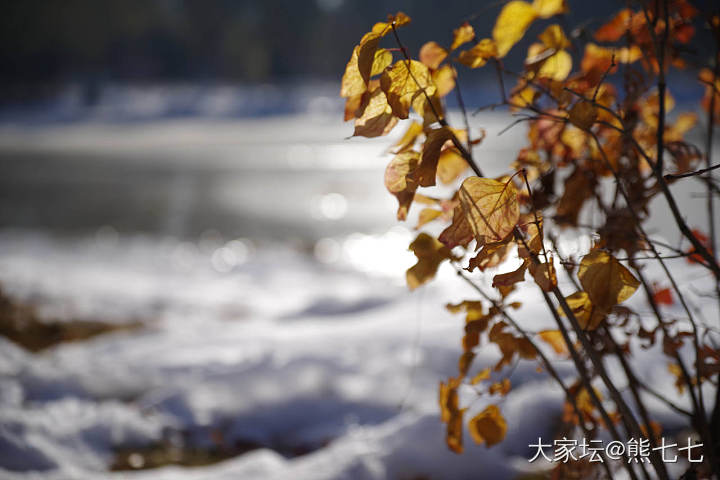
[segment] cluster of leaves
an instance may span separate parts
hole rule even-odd
[[[713,127],[720,119],[719,77],[720,15],[699,11],[686,0],[654,0],[621,10],[591,35],[569,35],[555,19],[568,11],[564,0],[511,1],[502,6],[489,38],[481,38],[467,21],[453,31],[449,46],[427,41],[414,60],[401,42],[398,30],[411,22],[402,12],[374,25],[355,47],[342,79],[341,96],[346,98],[345,120],[354,120],[356,136],[384,136],[403,120],[407,126],[385,171],[385,185],[398,202],[397,219],[406,220],[412,204],[419,204],[418,227],[440,222],[446,225],[437,238],[423,231],[410,245],[418,261],[407,273],[407,284],[412,290],[433,279],[441,265],[449,262],[482,298],[447,306],[450,311],[465,313],[465,329],[457,375],[440,383],[439,400],[449,448],[462,453],[465,411],[458,390],[469,387],[478,394],[504,395],[512,388],[506,370],[520,360],[537,362],[565,391],[567,415],[585,435],[595,436],[601,426],[622,441],[620,427],[627,437],[648,437],[654,446],[662,427],[648,416],[644,401],[655,393],[634,374],[632,348],[636,339],[647,349],[660,338],[679,389],[690,396],[691,412],[662,399],[672,408],[689,417],[689,425],[707,445],[702,473],[720,472],[720,393],[714,418],[708,421],[701,386],[720,373],[720,350],[714,346],[713,332],[699,323],[659,250],[669,250],[707,269],[714,280],[713,295],[720,293],[720,267],[715,256],[712,196],[718,192],[710,167]],[[499,81],[499,106],[507,109],[528,125],[527,142],[510,164],[511,172],[498,178],[485,178],[472,152],[481,145],[485,132],[471,129],[457,81],[462,69],[495,68]],[[675,102],[666,84],[668,70],[695,67],[706,90],[701,105],[708,117],[708,141],[705,153],[684,138],[699,120],[695,112],[681,112],[669,118]],[[709,195],[710,237],[687,225],[668,185],[688,176],[704,181]],[[519,283],[532,281],[542,293],[558,329],[530,332],[516,322],[511,311],[521,306],[512,296]],[[653,198],[664,197],[685,243],[673,247],[654,240],[644,227]],[[503,440],[508,426],[499,407],[492,404],[466,422],[472,439],[489,447]],[[559,229],[589,230],[595,240],[591,249],[579,259],[563,256],[552,232]],[[520,74],[510,70],[502,62],[535,21],[549,23],[529,46]],[[717,42],[709,63],[687,56],[698,24],[704,21]],[[607,375],[607,357],[618,357],[639,413],[635,413]],[[642,287],[657,324],[649,330],[636,312],[623,303]],[[466,128],[454,128],[446,121],[446,96],[455,91]],[[501,355],[496,364],[475,370],[473,360],[482,344],[495,346]],[[666,288],[646,279],[641,266],[647,260],[657,262],[666,274]],[[557,359],[571,359],[578,375],[569,385],[552,367]],[[448,198],[433,197],[422,191],[439,183],[456,187]],[[588,224],[582,213],[589,206],[602,213],[601,219]],[[652,467],[659,478],[668,478],[663,463],[652,454]],[[667,307],[679,301],[685,317],[669,319]],[[495,295],[482,290],[477,279],[491,276]],[[576,291],[563,294],[557,281],[563,275]],[[689,365],[680,353],[685,347],[694,352],[695,362]],[[646,466],[625,466],[632,479]],[[514,261],[517,267],[505,273],[493,273]],[[517,79],[510,91],[505,90],[506,77]],[[698,171],[704,157],[708,168]],[[395,47],[380,47],[384,39]]]

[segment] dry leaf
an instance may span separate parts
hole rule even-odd
[[[381,87],[387,96],[387,100],[392,109],[392,112],[399,118],[403,119],[408,118],[410,108],[416,98],[420,95],[424,96],[426,92],[429,97],[435,93],[435,87],[432,81],[429,69],[423,63],[413,60],[400,60],[386,70],[381,77],[380,82]]]
[[[440,242],[431,236],[425,233],[420,233],[408,248],[414,253],[418,260],[417,263],[406,272],[406,278],[408,287],[412,290],[429,281],[434,277],[440,264],[452,256],[449,249]]]
[[[513,229],[519,220],[519,207],[517,197],[517,190],[511,179],[504,182],[491,179],[472,176],[466,179],[461,186],[459,193],[460,202],[467,219],[478,241],[489,242],[495,242],[503,240]]]
[[[600,250],[594,250],[582,258],[578,273],[578,277],[583,288],[588,295],[590,300],[595,307],[606,311],[616,305],[621,303],[634,294],[640,283],[625,266],[621,264],[618,260],[608,253]]]
[[[479,414],[470,420],[469,425],[469,430],[475,442],[479,444],[484,443],[489,447],[501,442],[505,437],[507,429],[507,424],[499,409],[496,405],[489,405]]]
[[[515,44],[522,38],[530,24],[538,15],[536,8],[532,5],[524,1],[518,0],[513,0],[505,5],[498,16],[494,27],[492,33],[493,38],[497,46],[497,54],[498,58],[504,57]]]
[[[469,23],[465,22],[465,23],[453,31],[453,41],[451,47],[451,51],[456,49],[460,46],[474,39],[475,35],[473,27]]]

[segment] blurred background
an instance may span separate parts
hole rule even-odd
[[[522,385],[503,408],[515,427],[492,457],[484,449],[459,457],[447,452],[435,400],[437,382],[455,371],[462,324],[443,310],[443,304],[469,294],[443,270],[439,284],[410,295],[404,286],[404,270],[415,262],[407,249],[416,219],[396,226],[395,201],[382,186],[387,149],[402,127],[387,140],[350,139],[352,124],[343,124],[339,81],[354,45],[374,23],[401,9],[414,19],[400,34],[413,53],[427,40],[450,43],[452,29],[470,20],[480,36],[488,36],[501,4],[475,1],[306,0],[302,1],[194,0],[23,0],[0,4],[0,393],[0,477],[95,478],[102,476],[165,478],[476,478],[481,460],[488,478],[509,478],[528,453],[526,439],[553,428],[553,416],[523,420],[535,407],[559,406],[560,393],[549,387],[538,394],[534,367],[517,367],[513,383]],[[521,127],[496,135],[513,120],[504,112],[472,117],[473,127],[486,129],[489,136],[477,153],[484,170],[492,176],[506,171],[525,135]],[[566,24],[581,27],[602,23],[625,2],[571,2]],[[466,103],[478,106],[498,101],[494,72],[480,69],[463,78]],[[698,98],[702,91],[691,76],[672,79],[670,88],[679,102]],[[545,25],[534,25],[525,37],[533,40]],[[507,63],[520,62],[522,47],[516,48]]]

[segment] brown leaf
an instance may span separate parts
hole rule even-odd
[[[501,396],[505,396],[510,391],[511,387],[511,383],[508,378],[504,378],[501,382],[496,382],[491,385],[488,390],[488,393],[492,395],[496,394],[500,394]]]
[[[569,119],[572,124],[583,130],[588,130],[594,123],[597,117],[597,109],[590,102],[582,100],[576,103],[569,112]]]
[[[425,233],[420,233],[408,248],[414,253],[418,260],[416,264],[407,271],[406,276],[408,287],[412,290],[429,281],[434,277],[440,264],[444,261],[452,257],[449,249],[440,242],[431,236]]]
[[[524,277],[528,266],[528,262],[524,261],[516,270],[509,272],[501,274],[495,275],[493,279],[492,287],[495,288],[500,286],[504,286],[506,287],[524,281]]]
[[[453,248],[460,245],[467,246],[473,238],[473,231],[469,223],[462,207],[458,205],[454,209],[452,223],[439,235],[438,239],[449,248]]]
[[[435,185],[439,158],[441,150],[445,143],[453,137],[452,131],[447,127],[431,130],[427,133],[427,137],[423,146],[422,159],[419,167],[415,175],[416,180],[420,186],[427,187]]]
[[[385,135],[390,132],[397,122],[397,118],[394,117],[388,104],[384,93],[378,89],[373,92],[367,105],[361,117],[355,120],[355,125],[354,136],[375,137]]]
[[[513,230],[519,219],[519,207],[517,197],[517,190],[511,179],[504,182],[486,178],[474,177],[466,178],[460,189],[459,198],[466,218],[479,242],[495,242],[503,240]]]
[[[496,405],[490,405],[469,421],[469,431],[475,442],[479,444],[484,443],[489,447],[501,442],[505,437],[507,429],[507,424],[499,409]]]
[[[499,243],[485,244],[475,257],[470,260],[467,270],[471,272],[476,268],[483,272],[485,269],[498,266],[506,259],[512,249],[513,245],[510,241],[503,243]]]
[[[397,198],[399,205],[397,213],[398,220],[405,220],[409,209],[414,197],[417,185],[412,175],[419,165],[420,159],[420,153],[412,151],[406,151],[395,156],[388,165],[385,171],[385,185],[389,192]]]
[[[536,283],[543,291],[548,292],[552,291],[555,286],[557,286],[557,278],[555,269],[551,257],[548,262],[537,265],[533,263],[530,264],[530,271]]]

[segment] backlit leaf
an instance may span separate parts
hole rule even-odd
[[[568,10],[565,1],[566,0],[534,0],[532,5],[537,13],[538,16],[542,18],[548,18],[554,15],[564,13]]]
[[[390,132],[397,122],[387,101],[385,94],[379,88],[372,93],[369,101],[361,117],[355,120],[355,125],[354,136],[375,137],[385,135]]]
[[[630,26],[630,21],[632,14],[631,10],[627,9],[622,9],[608,22],[597,29],[594,35],[595,40],[602,42],[614,42],[619,40],[626,32]]]
[[[398,220],[405,220],[409,209],[414,197],[417,184],[411,175],[416,169],[420,161],[420,154],[415,151],[406,151],[395,156],[388,165],[385,171],[385,185],[389,192],[396,196],[399,204],[397,215]]]
[[[558,354],[563,355],[567,355],[569,352],[568,347],[561,332],[558,330],[543,330],[538,333],[539,338],[552,347],[554,351]]]
[[[504,57],[509,51],[523,36],[529,26],[538,15],[536,8],[529,3],[519,0],[513,0],[505,5],[498,16],[494,27],[492,33],[493,38],[497,46],[497,56],[500,58]],[[544,13],[547,10],[543,8]]]
[[[408,118],[410,108],[417,96],[426,94],[429,96],[435,92],[435,87],[432,81],[429,69],[423,63],[413,60],[408,61],[404,60],[400,60],[386,70],[381,77],[381,87],[385,94],[394,114],[398,117],[402,119]]]
[[[472,241],[474,236],[472,228],[468,221],[463,208],[459,205],[454,208],[452,223],[439,235],[438,239],[449,248],[453,248],[460,245],[465,246]]]
[[[439,158],[437,168],[437,178],[444,184],[450,184],[460,177],[468,168],[468,164],[456,148],[452,147],[442,151]]]
[[[419,185],[424,187],[435,186],[437,171],[441,150],[444,144],[453,137],[452,131],[447,127],[440,127],[442,128],[432,130],[427,133],[427,137],[423,147],[421,163],[415,175],[415,177]]]
[[[507,424],[499,409],[496,405],[490,405],[469,421],[469,431],[475,442],[479,444],[484,443],[488,448],[500,442],[505,438],[507,428]]]
[[[424,44],[421,48],[419,54],[419,58],[421,62],[431,69],[437,69],[447,56],[447,51],[434,41],[431,41]]]
[[[465,22],[465,23],[453,31],[453,41],[451,47],[451,51],[456,49],[460,46],[474,39],[475,37],[475,33],[473,27],[469,23]]]
[[[583,288],[587,293],[592,304],[597,308],[608,310],[614,306],[621,303],[634,294],[640,283],[625,266],[620,263],[617,259],[608,253],[600,250],[594,250],[582,258],[578,273],[578,277]]]
[[[440,264],[452,256],[449,249],[436,239],[425,233],[420,233],[408,248],[414,253],[417,258],[417,263],[406,272],[406,278],[408,287],[412,290],[432,279],[435,275]]]
[[[482,40],[470,49],[460,53],[458,60],[465,65],[471,68],[477,68],[485,65],[488,59],[492,58],[498,55],[498,49],[494,41],[486,38]]]
[[[414,121],[412,121],[403,135],[403,137],[395,144],[395,148],[394,153],[401,153],[414,147],[416,139],[423,133],[422,125]]]
[[[455,88],[455,69],[450,65],[445,65],[432,73],[432,79],[436,87],[436,96],[443,97]]]
[[[346,68],[342,78],[340,97],[350,97],[359,95],[365,92],[367,88],[366,83],[363,79],[358,67],[358,54],[360,47],[356,46],[353,50],[351,57],[346,66]]]
[[[496,242],[502,240],[512,231],[519,219],[519,207],[517,197],[517,189],[511,180],[504,182],[486,178],[482,178],[473,176],[466,179],[461,186],[459,193],[460,202],[467,219],[476,237],[486,242]]]

